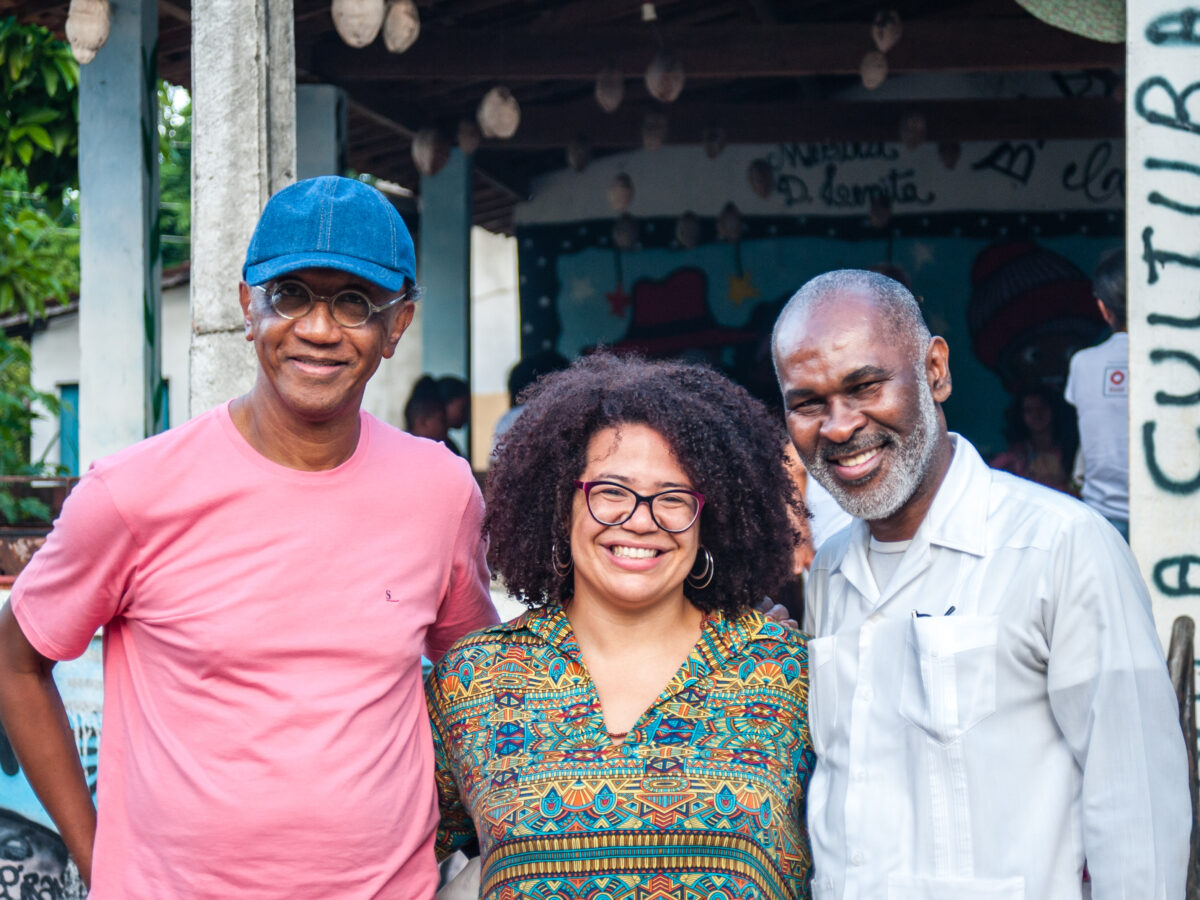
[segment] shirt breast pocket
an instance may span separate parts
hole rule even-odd
[[[836,635],[808,640],[809,671],[809,698],[808,709],[810,734],[817,757],[825,756],[830,745],[837,720],[837,704],[838,696],[837,673],[835,662]]]
[[[996,704],[996,685],[998,616],[927,616],[910,619],[902,680],[900,709],[903,716],[938,742],[947,743],[955,741],[994,712]]]

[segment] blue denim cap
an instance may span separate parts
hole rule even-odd
[[[243,281],[255,286],[303,268],[330,268],[356,275],[395,293],[402,289],[406,280],[415,282],[415,253],[411,236],[396,208],[375,188],[356,180],[335,176],[321,176],[294,183],[272,196],[264,208],[249,244],[242,272]]]

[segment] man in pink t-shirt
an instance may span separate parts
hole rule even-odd
[[[14,585],[10,604],[0,611],[0,717],[30,781],[54,821],[95,900],[338,898],[377,900],[432,897],[438,879],[431,846],[437,819],[430,732],[423,699],[419,658],[438,659],[458,636],[494,622],[480,523],[483,503],[468,466],[439,444],[402,433],[359,410],[364,388],[382,359],[390,357],[413,316],[415,267],[412,240],[394,207],[374,189],[351,179],[324,177],[293,184],[268,201],[249,246],[240,292],[246,336],[259,357],[256,382],[248,394],[96,463],[73,491],[46,544]],[[96,806],[91,799],[51,674],[55,660],[78,657],[101,626],[104,631],[105,715]]]

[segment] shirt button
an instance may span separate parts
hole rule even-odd
[[[869,687],[865,687],[861,692],[860,696],[863,702],[868,703],[872,702],[873,696],[873,690]]]
[[[867,780],[867,773],[865,767],[857,767],[853,773],[854,780],[858,782],[863,782]]]
[[[853,866],[860,866],[864,864],[866,860],[866,857],[864,852],[860,850],[856,850],[851,854],[850,861]]]

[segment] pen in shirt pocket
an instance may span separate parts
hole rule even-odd
[[[912,618],[916,619],[919,618],[931,617],[931,614],[920,612],[913,608],[912,613]],[[956,606],[950,605],[943,614],[943,616],[951,616],[956,610]]]

